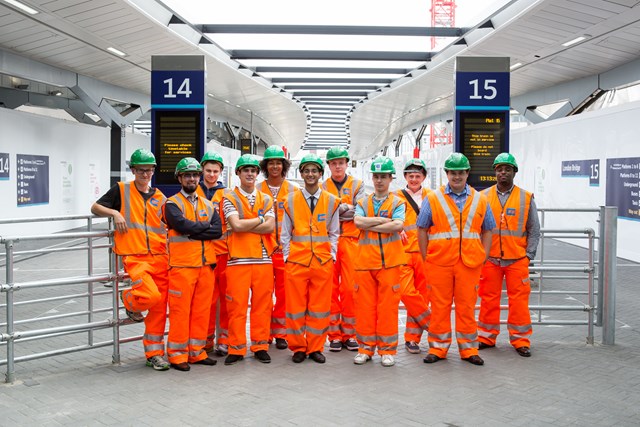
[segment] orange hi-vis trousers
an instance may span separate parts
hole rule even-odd
[[[357,253],[358,243],[358,237],[344,237],[340,236],[338,240],[337,259],[334,266],[330,324],[328,334],[328,340],[334,340],[345,341],[351,338],[355,338],[356,331],[355,326],[354,287],[355,278],[354,261]]]
[[[149,310],[145,319],[145,331],[143,337],[143,343],[146,359],[157,355],[162,357],[165,353],[164,337],[166,325],[167,309],[167,293],[169,288],[168,263],[168,255],[153,255],[149,254],[138,256],[123,256],[124,270],[129,274],[132,282],[132,287],[123,291],[122,296],[124,306],[127,310],[139,312]]]
[[[170,282],[169,295],[169,320],[170,324],[167,347],[168,359],[170,363],[175,364],[187,362],[192,363],[205,359],[207,355],[204,349],[206,342],[207,330],[215,278],[213,269],[208,265],[200,267],[172,267],[169,273]]]
[[[359,345],[359,352],[372,356],[376,349],[379,355],[389,354],[393,355],[397,354],[398,334],[398,314],[401,291],[400,279],[402,266],[398,266],[387,269],[356,271],[356,283],[354,293],[356,304],[356,322],[357,338]]]
[[[228,254],[221,254],[216,256],[216,266],[214,270],[215,278],[215,283],[210,311],[209,322],[207,333],[207,342],[205,349],[210,349],[214,348],[214,344],[216,332],[216,323],[219,323],[217,344],[228,344],[228,314],[226,306],[226,270],[228,258]]]
[[[478,354],[477,327],[475,316],[475,308],[478,284],[482,267],[468,268],[460,259],[454,266],[441,266],[431,263],[427,259],[426,266],[428,273],[428,286],[431,285],[431,307],[432,313],[428,336],[429,346],[429,353],[445,359],[452,340],[451,313],[452,305],[455,300],[455,322],[456,336],[460,357],[465,359]]]
[[[324,264],[320,264],[316,257],[312,257],[309,267],[293,263],[286,263],[286,272],[285,291],[287,295],[286,304],[286,320],[289,349],[295,353],[302,351],[308,354],[318,351],[322,352],[327,338],[331,300],[333,269],[333,261],[329,261]]]
[[[401,300],[405,307],[407,312],[405,331],[404,338],[406,342],[412,341],[419,343],[421,339],[423,331],[428,331],[431,315],[429,304],[430,293],[428,288],[424,263],[420,253],[407,253],[409,259],[409,263],[401,268]]]
[[[277,252],[272,255],[272,258],[274,278],[274,287],[275,301],[271,318],[270,341],[275,338],[287,338],[286,329],[285,312],[286,314],[286,305],[285,266],[282,252]]]
[[[270,324],[273,302],[272,298],[273,290],[273,269],[272,264],[246,264],[227,266],[227,287],[226,300],[229,317],[229,354],[246,355],[246,329],[247,313],[249,302],[249,293],[251,292],[250,330],[251,351],[255,353],[260,350],[268,350],[269,342]]]
[[[478,321],[478,339],[486,344],[495,345],[497,337],[500,331],[500,304],[503,279],[506,279],[506,284],[508,300],[508,311],[507,326],[511,345],[515,348],[525,346],[529,347],[532,328],[529,307],[529,297],[531,292],[529,274],[529,258],[523,258],[508,266],[502,267],[487,261],[483,267],[480,280],[479,295],[481,299],[481,306]]]

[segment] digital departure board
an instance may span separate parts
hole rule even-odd
[[[494,184],[496,180],[492,162],[499,153],[509,151],[510,76],[509,71],[510,58],[506,57],[456,57],[455,136],[454,151],[462,153],[470,160],[471,169],[467,183],[479,191]]]
[[[461,133],[461,152],[467,156],[471,165],[471,173],[468,179],[468,184],[475,188],[485,188],[494,184],[496,180],[493,168],[493,162],[496,156],[503,151],[506,129],[505,113],[501,112],[461,112],[459,116]]]
[[[199,160],[203,155],[200,142],[201,138],[201,112],[196,110],[186,111],[160,110],[154,112],[153,128],[154,136],[154,145],[153,150],[155,154],[158,166],[154,175],[156,185],[176,185],[175,172],[176,165],[183,157],[192,157]]]

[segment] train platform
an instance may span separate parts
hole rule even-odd
[[[447,359],[432,365],[424,364],[422,360],[426,353],[426,336],[422,342],[422,354],[409,354],[401,344],[394,367],[381,367],[379,355],[362,367],[353,364],[354,352],[331,353],[326,349],[327,363],[323,365],[307,360],[300,364],[292,364],[290,351],[271,348],[272,364],[261,364],[250,355],[237,365],[224,366],[222,357],[214,367],[194,365],[190,372],[168,371],[158,372],[146,367],[140,341],[121,344],[121,363],[112,364],[112,347],[105,347],[17,363],[14,383],[0,383],[0,426],[153,426],[176,425],[194,426],[217,425],[240,426],[351,426],[379,425],[422,426],[634,426],[640,424],[640,311],[636,306],[640,300],[640,288],[637,281],[640,265],[618,259],[615,345],[601,345],[601,328],[595,327],[594,344],[587,344],[587,325],[534,325],[531,358],[519,357],[508,343],[504,326],[496,348],[480,351],[486,365],[475,366],[461,360],[454,342]],[[61,272],[82,274],[87,268],[75,258],[54,253],[21,261],[15,264],[16,280],[34,280],[50,278]],[[28,318],[75,311],[80,303],[77,298],[68,298],[30,307],[19,316]],[[76,333],[52,339],[16,343],[16,356],[51,349],[65,341],[71,347],[78,338]],[[555,241],[548,241],[544,253],[556,260],[586,256],[583,249]],[[105,307],[112,301],[111,290],[100,284],[94,286]],[[581,296],[559,293],[556,303],[580,303]],[[52,290],[30,290],[29,298],[52,296]],[[132,335],[142,333],[142,325],[129,325],[120,329]],[[109,339],[111,330],[96,332],[95,340]],[[400,333],[404,331],[405,314],[402,310],[399,321]],[[6,344],[0,347],[0,359],[6,359]],[[574,313],[548,314],[556,317],[581,315]],[[0,323],[5,321],[5,307],[0,309]],[[553,287],[560,281],[542,283],[542,287]],[[95,271],[106,270],[106,266],[95,264]]]

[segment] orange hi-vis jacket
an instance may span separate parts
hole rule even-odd
[[[273,233],[274,239],[279,247],[281,243],[280,240],[282,225],[282,221],[284,213],[284,204],[289,193],[296,190],[297,188],[285,179],[279,189],[276,197],[274,203],[275,225]],[[259,190],[266,194],[270,195],[271,191],[266,180],[261,183]]]
[[[173,229],[169,229],[169,265],[172,267],[201,267],[205,265],[214,265],[216,262],[216,256],[213,241],[209,240],[202,241],[198,240],[193,240]],[[197,207],[194,209],[192,204],[182,193],[179,193],[169,198],[166,203],[175,203],[183,213],[185,218],[191,221],[203,221],[210,222],[214,212],[214,208],[210,201],[203,197],[197,197]]]
[[[164,194],[157,189],[152,197],[145,201],[133,182],[118,182],[121,198],[121,206],[120,211],[127,224],[127,233],[114,232],[115,245],[114,252],[119,255],[144,255],[148,254],[159,255],[165,255],[167,250],[167,235],[166,226],[162,221],[162,208],[166,200]]]
[[[224,218],[224,211],[222,208],[222,200],[224,196],[224,190],[219,190],[214,193],[214,197],[210,200],[214,208],[218,213],[220,217],[222,226],[222,234],[221,238],[213,241],[214,248],[215,248],[216,255],[228,254],[228,250],[226,241],[227,235],[227,227],[226,222]],[[196,191],[199,198],[206,198],[205,194],[200,185],[198,185]]]
[[[454,266],[459,259],[469,268],[480,267],[484,262],[486,257],[484,247],[481,240],[482,225],[487,207],[487,198],[469,186],[471,194],[467,198],[461,214],[457,206],[451,197],[445,195],[445,185],[438,190],[430,192],[428,196],[432,213],[433,225],[429,228],[427,260],[441,266]]]
[[[532,193],[514,186],[512,191],[504,206],[501,205],[497,192],[497,188],[495,185],[482,192],[487,196],[490,206],[497,221],[498,225],[492,232],[493,235],[490,253],[490,257],[505,259],[520,259],[525,257],[527,245],[526,224],[528,219]]]
[[[336,213],[341,200],[325,191],[322,191],[319,199],[316,203],[313,214],[311,211],[302,191],[295,191],[288,195],[284,208],[293,225],[289,254],[287,262],[309,266],[314,255],[322,265],[332,259],[331,244],[328,235],[327,225],[330,219]]]
[[[407,236],[407,243],[403,245],[406,253],[416,253],[420,251],[419,249],[417,235],[417,225],[416,225],[418,214],[410,204],[402,190],[398,190],[396,194],[401,200],[405,201],[406,207],[405,219],[403,229]],[[431,190],[422,187],[421,191],[423,201]]]
[[[265,247],[268,257],[275,251],[277,244],[273,234],[260,234],[252,232],[235,232],[231,229],[228,230],[227,244],[230,258],[251,258],[262,259],[262,248],[261,243]],[[237,188],[232,191],[226,191],[224,198],[233,204],[239,215],[240,219],[256,218],[261,215],[267,212],[272,208],[273,204],[271,196],[260,191],[256,191],[256,199],[253,208],[249,205],[247,198],[242,195]]]
[[[346,180],[340,191],[339,191],[331,178],[329,178],[322,183],[322,188],[340,199],[342,203],[353,205],[355,205],[354,196],[359,192],[363,185],[363,181],[356,179],[349,175],[348,175]],[[343,221],[340,223],[341,233],[341,237],[359,237],[360,231],[355,225],[353,221]]]
[[[399,233],[382,233],[365,230],[360,230],[357,256],[354,261],[355,266],[355,270],[379,270],[385,268],[390,268],[407,264],[407,258]],[[405,202],[391,193],[380,207],[377,216],[374,212],[373,194],[364,199],[357,202],[367,214],[368,217],[381,217],[392,218],[393,213],[396,208]]]

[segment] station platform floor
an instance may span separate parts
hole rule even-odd
[[[504,326],[496,348],[480,351],[486,365],[477,367],[459,359],[455,342],[447,359],[432,365],[424,364],[422,360],[426,353],[426,336],[422,341],[422,354],[408,354],[401,344],[394,367],[381,367],[379,355],[363,366],[353,365],[354,352],[325,353],[328,362],[322,366],[310,360],[294,365],[289,350],[270,349],[272,364],[261,364],[250,356],[237,365],[224,366],[222,357],[214,367],[194,365],[190,372],[168,371],[158,372],[146,367],[141,343],[137,341],[121,345],[121,364],[112,364],[111,347],[101,348],[17,363],[14,384],[0,383],[0,426],[157,426],[174,425],[197,426],[219,425],[238,426],[359,426],[370,425],[433,426],[640,426],[640,309],[639,264],[620,259],[618,269],[615,346],[602,345],[601,328],[595,327],[595,344],[587,344],[587,327],[583,325],[534,325],[531,358],[519,357],[508,343]],[[59,254],[50,254],[16,263],[16,280],[34,280],[51,277],[58,272],[82,274],[86,267],[79,259]],[[23,317],[35,317],[79,309],[76,297],[24,309]],[[584,249],[551,240],[545,247],[545,255],[553,259],[585,258]],[[42,340],[15,344],[18,355],[55,348],[62,344]],[[572,294],[561,295],[546,304],[574,303],[583,298]],[[586,314],[548,312],[543,319],[568,317],[584,319]],[[572,287],[560,281],[543,281],[543,288]],[[140,324],[121,328],[131,335],[143,333]],[[77,334],[59,338],[68,346],[74,345]],[[110,302],[109,289],[97,284],[96,289],[107,291],[103,305]],[[404,331],[405,312],[401,311],[399,322],[400,334]],[[52,296],[57,291],[38,290],[40,297]],[[0,359],[6,359],[6,346],[0,346]],[[5,308],[0,308],[0,323],[6,321]],[[109,339],[111,331],[105,330],[103,339]]]

